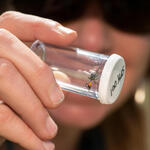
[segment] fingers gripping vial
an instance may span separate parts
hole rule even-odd
[[[58,46],[41,42],[41,41],[37,40],[32,44],[31,49],[44,61],[50,66],[53,71],[59,71],[63,73],[68,77],[70,82],[67,82],[56,79],[57,82],[63,90],[76,93],[93,98],[94,98],[100,101],[101,103],[106,104],[111,104],[116,101],[119,95],[123,85],[125,74],[125,64],[124,59],[120,56],[116,54],[113,54],[109,56],[89,51],[84,50],[79,48]]]

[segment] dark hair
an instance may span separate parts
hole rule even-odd
[[[37,0],[39,1],[31,0],[21,0],[23,1],[17,0],[13,0],[13,3],[16,9],[16,10],[21,11],[25,13],[28,13],[36,15],[43,17],[50,18],[57,21],[62,22],[78,18],[80,16],[81,16],[84,11],[86,7],[85,3],[86,4],[87,4],[89,0]]]
[[[100,0],[103,17],[105,20],[113,26],[124,31],[129,32],[133,32],[141,34],[145,34],[145,33],[149,34],[150,32],[150,4],[149,0],[110,0]]]
[[[150,4],[149,0],[94,0],[92,1],[95,1],[99,4],[100,12],[106,22],[116,28],[126,32],[130,32],[138,34],[149,34],[150,32]],[[38,15],[56,20],[60,22],[66,21],[70,20],[75,19],[81,16],[88,5],[88,3],[93,0],[39,0],[38,1],[32,0],[13,0],[13,4],[14,4],[17,10],[33,14]]]

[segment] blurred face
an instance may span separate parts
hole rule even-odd
[[[110,113],[116,109],[126,101],[130,94],[134,91],[138,84],[141,80],[146,70],[149,57],[149,52],[148,37],[133,34],[129,34],[118,30],[113,28],[107,24],[103,22],[100,16],[97,15],[97,9],[95,5],[93,5],[86,11],[84,16],[75,21],[64,25],[73,29],[77,31],[78,35],[78,39],[72,44],[81,48],[100,53],[104,53],[109,55],[113,53],[116,53],[124,57],[126,64],[126,75],[124,85],[120,95],[118,99],[115,103],[111,105],[107,105],[101,104],[97,101],[93,99],[71,93],[65,93],[65,99],[62,105],[56,109],[50,111],[50,112],[57,122],[63,125],[65,125],[84,129],[89,128],[101,122]],[[104,51],[103,49],[109,49]]]

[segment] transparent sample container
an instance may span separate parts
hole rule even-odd
[[[79,48],[69,47],[64,47],[50,44],[44,43],[38,40],[37,40],[32,44],[31,48],[37,55],[51,67],[52,71],[61,73],[65,74],[65,76],[70,80],[64,81],[57,79],[56,80],[59,85],[62,89],[67,91],[76,93],[96,99],[100,101],[101,103],[106,104],[112,104],[116,100],[119,95],[124,81],[125,71],[125,64],[124,59],[120,56],[116,54],[113,54],[109,56],[89,51],[84,50]]]

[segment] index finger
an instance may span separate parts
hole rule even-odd
[[[16,37],[12,34],[6,30],[2,29],[0,29],[0,57],[8,60],[13,63],[22,75],[26,80],[36,94],[41,100],[42,103],[48,108],[56,107],[59,103],[61,103],[64,98],[63,92],[61,90],[56,82],[52,72],[49,66],[47,65],[36,55],[24,44]]]
[[[33,41],[37,39],[42,41],[45,42],[50,43],[63,45],[67,45],[74,41],[76,39],[77,35],[77,33],[73,30],[70,29],[63,26],[59,23],[50,19],[48,19],[32,15],[24,14],[19,12],[13,11],[7,11],[0,16],[0,28],[4,28],[9,31],[15,35],[20,39],[24,41]]]

